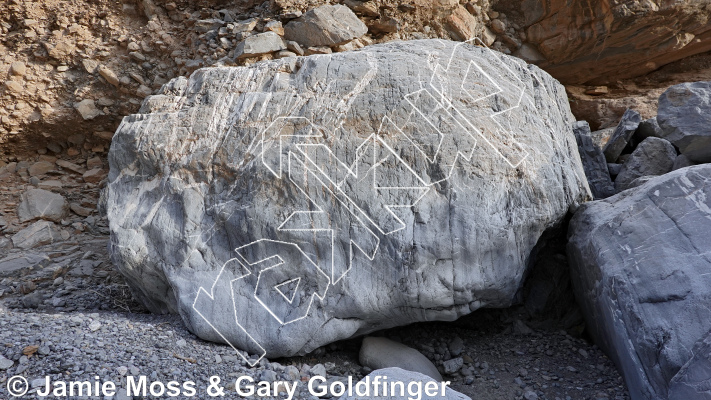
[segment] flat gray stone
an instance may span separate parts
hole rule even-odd
[[[573,125],[573,129],[576,139],[580,156],[587,179],[592,193],[595,199],[599,199],[606,198],[615,194],[615,188],[612,182],[605,157],[600,148],[593,142],[589,125],[586,121],[578,121]]]
[[[431,390],[430,393],[437,393],[433,396],[428,396],[423,390],[421,400],[471,400],[471,398],[450,388],[449,386],[445,386],[443,397],[441,390],[443,383],[439,380],[434,380],[429,376],[415,372],[405,370],[398,368],[387,368],[374,371],[369,374],[359,382],[368,381],[371,385],[371,396],[351,396],[345,395],[339,398],[339,400],[411,400],[418,397],[408,394],[407,389],[411,382],[415,385],[421,385],[424,391],[428,384]],[[388,395],[383,395],[382,384],[380,387],[379,395],[374,395],[372,388],[374,380],[377,376],[381,377],[378,382],[387,382],[389,391],[391,382],[403,382],[404,391],[398,388],[396,393],[388,392]],[[435,392],[434,388],[440,389]]]
[[[632,182],[641,177],[662,175],[671,171],[673,167],[677,154],[673,146],[667,140],[654,137],[649,137],[640,143],[631,155],[627,161],[623,164],[620,172],[615,179],[615,186],[618,191],[622,191],[630,188]]]
[[[49,257],[45,254],[25,253],[21,253],[19,254],[12,254],[0,260],[0,278],[11,276],[15,276],[20,273],[27,271],[39,266],[46,266],[50,261]]]
[[[39,246],[53,243],[53,242],[61,240],[60,232],[54,223],[42,220],[41,221],[37,221],[20,231],[11,237],[14,246],[21,249],[30,249]]]
[[[463,364],[463,360],[460,356],[456,358],[448,360],[443,363],[444,372],[447,374],[453,374],[457,372],[462,368]]]
[[[20,203],[17,210],[17,217],[23,222],[39,219],[44,219],[57,222],[68,215],[69,205],[65,198],[60,194],[42,189],[30,189],[22,194]]]
[[[109,156],[111,167],[105,196],[111,236],[110,256],[138,297],[153,312],[178,312],[192,332],[204,339],[230,343],[252,355],[287,356],[306,353],[328,343],[418,321],[453,320],[481,307],[508,307],[517,299],[533,250],[544,231],[560,223],[569,211],[591,197],[572,130],[574,119],[563,87],[539,68],[485,48],[443,40],[421,40],[368,46],[358,51],[272,60],[245,67],[216,67],[197,70],[190,78],[176,78],[145,100],[138,114],[126,117],[115,134]],[[469,68],[474,61],[492,80]],[[494,110],[512,109],[491,119]],[[284,263],[270,267],[275,255]]]
[[[343,5],[325,5],[310,10],[297,19],[291,21],[284,26],[284,36],[286,40],[294,41],[306,47],[331,46],[339,45],[364,35],[368,30],[367,26],[347,7]]]
[[[374,370],[385,368],[396,367],[411,371],[422,373],[440,382],[443,378],[433,363],[417,350],[397,342],[381,337],[366,337],[363,340],[359,355],[359,361],[361,365],[366,366]]]
[[[13,361],[8,359],[1,355],[0,356],[0,370],[6,370],[10,368],[14,365],[14,362]]]
[[[700,165],[686,168],[653,178],[643,185],[604,200],[584,204],[572,218],[569,227],[568,255],[575,294],[581,305],[589,330],[595,341],[618,366],[633,399],[664,399],[667,395],[670,382],[684,364],[693,357],[692,349],[697,341],[711,329],[711,273],[711,240],[711,165]]]
[[[603,149],[604,154],[608,163],[613,163],[617,160],[637,129],[641,121],[641,115],[636,111],[631,109],[627,109],[615,130]]]
[[[279,35],[270,31],[254,35],[248,37],[238,44],[235,50],[235,58],[242,58],[258,56],[283,50],[287,48],[285,42]]]
[[[681,154],[686,155],[693,163],[711,163],[711,113],[707,111],[711,109],[711,82],[694,82],[676,85],[671,87],[660,96],[657,117],[659,124],[663,131],[663,136],[678,148]]]

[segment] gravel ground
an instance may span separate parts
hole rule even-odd
[[[359,339],[334,343],[305,356],[274,360],[263,360],[252,369],[228,346],[203,341],[188,332],[177,315],[150,315],[133,298],[121,275],[113,268],[107,253],[108,233],[107,222],[91,207],[87,217],[72,213],[56,225],[62,230],[61,240],[24,250],[13,247],[10,237],[30,224],[20,222],[14,214],[21,193],[32,187],[31,178],[18,167],[19,174],[0,176],[0,300],[0,400],[11,399],[7,386],[14,375],[25,377],[32,388],[23,398],[37,398],[45,376],[66,381],[113,382],[125,389],[127,376],[145,375],[148,382],[195,381],[196,396],[148,396],[152,398],[211,398],[206,390],[211,384],[210,377],[217,376],[226,390],[224,398],[240,398],[233,388],[236,377],[249,376],[258,381],[300,381],[294,399],[314,399],[306,388],[310,377],[326,375],[329,381],[359,379],[371,371],[358,363]],[[597,399],[620,400],[629,398],[618,372],[598,348],[586,340],[558,331],[548,332],[529,328],[523,307],[504,310],[481,310],[454,322],[422,323],[375,333],[418,349],[436,364],[453,388],[477,400],[510,399]],[[90,207],[98,200],[100,185],[81,183],[81,177],[66,171],[54,171],[52,177],[57,183],[52,190],[62,194],[71,201]],[[78,399],[128,399],[120,390],[116,396],[93,397],[67,396]],[[286,399],[287,395],[246,397]]]

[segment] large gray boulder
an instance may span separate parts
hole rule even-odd
[[[542,70],[484,48],[449,41],[429,40],[372,45],[360,51],[275,60],[247,67],[198,69],[188,80],[178,77],[145,101],[139,114],[124,118],[112,142],[106,206],[111,232],[111,257],[137,295],[153,312],[178,312],[192,332],[205,339],[226,342],[255,356],[286,356],[308,352],[330,342],[416,321],[453,320],[481,307],[509,307],[515,299],[530,263],[531,251],[543,233],[590,196],[571,127],[574,122],[563,87]]]
[[[663,132],[663,137],[671,142],[686,156],[693,162],[700,163],[711,163],[711,82],[694,82],[676,85],[669,88],[659,97],[658,114],[657,119]]]
[[[711,331],[698,340],[690,352],[694,354],[674,377],[670,383],[668,396],[668,400],[711,400]]]
[[[605,157],[602,151],[593,141],[589,124],[585,121],[579,121],[574,124],[574,130],[579,152],[585,173],[592,193],[595,199],[602,199],[614,195],[616,191],[610,176]]]
[[[471,398],[450,388],[448,383],[444,383],[433,379],[427,375],[398,368],[384,368],[372,372],[358,382],[362,393],[366,393],[370,395],[361,395],[356,391],[359,387],[356,382],[353,395],[344,395],[338,400],[409,400],[413,399],[430,400],[471,400]]]
[[[648,137],[639,144],[627,161],[623,164],[620,172],[615,180],[615,186],[619,192],[634,187],[633,183],[637,178],[662,175],[672,171],[677,154],[673,146],[667,140],[654,137]]]
[[[711,165],[700,165],[681,169],[652,179],[638,188],[626,191],[607,199],[584,204],[573,217],[569,227],[568,253],[575,294],[583,309],[588,326],[596,341],[616,363],[622,372],[632,399],[666,399],[670,381],[691,357],[694,344],[711,329],[711,182]]]

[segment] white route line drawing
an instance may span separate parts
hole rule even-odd
[[[323,302],[330,287],[342,280],[351,269],[356,249],[371,261],[375,258],[382,238],[406,228],[406,223],[394,212],[395,208],[416,206],[434,184],[450,179],[459,158],[470,162],[478,141],[472,130],[513,168],[519,166],[529,154],[507,131],[496,117],[519,108],[527,86],[503,61],[478,38],[456,44],[445,67],[440,64],[435,66],[428,84],[431,91],[425,88],[403,96],[410,109],[407,123],[420,118],[424,123],[417,128],[428,127],[439,136],[431,153],[414,137],[407,133],[388,116],[384,116],[379,129],[358,146],[351,164],[340,159],[320,139],[325,139],[327,130],[300,116],[279,116],[261,132],[257,146],[261,145],[261,163],[278,180],[284,179],[284,157],[288,159],[287,178],[310,202],[316,210],[294,211],[276,228],[276,232],[326,232],[331,234],[331,264],[322,268],[319,261],[313,261],[296,243],[269,239],[260,239],[235,249],[239,256],[224,263],[209,291],[200,286],[192,307],[219,336],[253,367],[265,356],[266,351],[239,322],[234,287],[254,274],[260,264],[275,262],[257,273],[252,298],[282,326],[307,318],[316,297]],[[476,43],[484,47],[515,82],[506,82],[514,89],[509,91],[475,61],[471,60],[458,88],[476,102],[499,95],[508,107],[494,112],[481,120],[472,121],[451,102],[443,74],[449,74],[460,46]],[[253,362],[232,344],[197,308],[202,293],[210,302],[215,300],[217,286],[228,264],[235,264],[237,275],[229,284],[236,325],[244,332],[258,351],[258,359]],[[447,169],[442,179],[428,182],[407,163],[384,137],[393,131],[403,136],[414,145],[428,163],[444,165]],[[261,246],[264,242],[297,250],[303,264],[313,269],[320,282],[304,284],[310,276],[280,276],[297,273],[283,270],[291,265],[273,250],[250,262],[243,253],[248,249]],[[390,159],[413,175],[416,185],[400,187],[379,186],[377,182],[378,170]],[[348,95],[338,102],[336,115],[343,117],[352,101],[375,75],[378,67],[369,60],[371,68]],[[332,214],[339,213],[350,217],[359,226],[347,225],[348,230],[334,226],[336,222],[325,208],[324,195],[330,196]],[[468,85],[475,75],[481,75],[494,90],[477,97]],[[335,260],[336,240],[348,243],[348,266],[337,266]],[[293,306],[301,291],[314,289],[306,303],[300,303],[295,312]],[[325,107],[323,120],[333,124],[336,130],[340,125],[337,117],[325,117],[334,111]],[[359,203],[365,195],[369,210],[384,210],[380,218],[367,212]],[[375,195],[389,192],[400,194],[386,199]],[[311,97],[295,100],[295,104],[305,104]],[[280,298],[285,301],[281,308],[273,301]],[[488,130],[488,121],[496,126]],[[487,134],[499,140],[497,144]]]
[[[483,140],[513,168],[517,167],[529,156],[528,152],[508,134],[496,117],[519,108],[524,95],[526,86],[523,82],[494,51],[490,49],[477,37],[464,42],[458,43],[454,48],[446,67],[436,66],[431,78],[430,85],[440,96],[440,101],[447,105],[465,121],[473,131],[477,133]],[[459,89],[466,93],[476,102],[497,95],[503,95],[511,106],[485,117],[496,125],[494,131],[481,126],[487,121],[472,121],[464,116],[462,112],[453,105],[447,92],[444,75],[449,71],[456,56],[458,49],[465,45],[475,43],[479,46],[485,48],[492,58],[499,61],[497,65],[503,68],[508,74],[508,80],[499,80],[499,82],[506,82],[512,85],[517,89],[517,93],[507,93],[492,76],[484,71],[482,67],[472,59],[469,64],[465,76],[460,85]],[[499,90],[482,97],[475,97],[466,86],[473,67],[482,73],[489,83]],[[501,146],[497,143],[492,142],[490,135],[494,137],[504,136],[512,144],[505,146]],[[506,149],[511,150],[512,148],[518,150],[517,154],[505,155]],[[512,79],[518,82],[511,82]],[[489,135],[485,134],[486,130]]]
[[[331,274],[331,283],[335,285],[352,267],[352,261],[355,255],[353,247],[357,249],[371,261],[374,259],[380,240],[377,234],[367,227],[367,223],[363,221],[362,217],[349,208],[347,202],[327,185],[312,169],[308,168],[306,162],[298,158],[294,152],[289,153],[289,175],[292,182],[316,207],[318,211],[297,211],[291,214],[277,229],[281,231],[304,232],[328,232],[331,236],[331,261],[328,269]],[[335,197],[337,201],[333,204],[342,207],[347,210],[360,225],[361,229],[359,237],[364,243],[359,243],[349,238],[353,226],[347,226],[348,230],[333,226],[334,222],[328,213],[319,202],[319,196],[321,189],[325,189],[327,193]],[[349,262],[344,271],[339,271],[338,266],[335,262],[335,244],[338,234],[346,236],[343,241],[348,242],[349,250],[348,258]],[[297,180],[302,179],[306,180],[310,177],[320,185],[308,185]],[[295,169],[303,169],[302,173],[292,173],[292,164]],[[371,240],[363,240],[364,236]]]
[[[277,291],[277,292],[283,296],[288,303],[292,304],[298,290],[301,279],[300,276],[296,278],[292,279],[276,285],[272,287]],[[290,286],[295,282],[292,288],[287,287],[287,291],[286,293],[280,288],[284,286]],[[288,295],[288,291],[292,291],[291,296]]]

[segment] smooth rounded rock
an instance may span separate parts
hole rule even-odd
[[[392,367],[396,367],[411,371],[418,372],[427,375],[436,380],[442,380],[442,376],[433,363],[417,350],[397,342],[381,337],[365,337],[363,341],[359,354],[359,361],[361,365],[366,366],[374,370]]]

